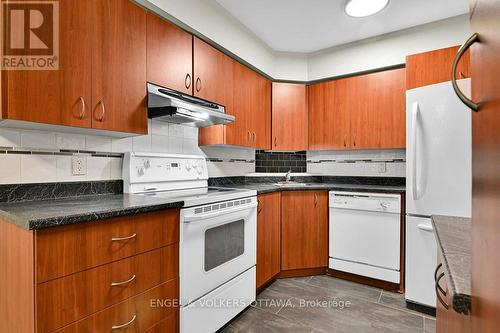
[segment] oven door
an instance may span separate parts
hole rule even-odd
[[[213,204],[183,209],[181,211],[180,272],[180,301],[182,306],[187,305],[256,265],[256,227],[257,203],[256,196]]]

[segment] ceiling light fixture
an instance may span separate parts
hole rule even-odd
[[[345,6],[345,11],[348,16],[359,18],[360,17],[365,17],[376,14],[381,11],[389,4],[389,0],[348,0]]]

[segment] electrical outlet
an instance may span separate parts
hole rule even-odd
[[[85,157],[81,156],[73,156],[72,159],[72,172],[73,176],[86,175],[86,162]]]
[[[380,163],[378,163],[378,173],[386,173],[387,171],[386,163],[384,162]]]

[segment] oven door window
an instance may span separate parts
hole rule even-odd
[[[244,233],[245,221],[243,219],[236,221],[205,230],[205,246],[204,254],[205,256],[204,265],[205,273],[231,260],[240,256],[244,253]]]

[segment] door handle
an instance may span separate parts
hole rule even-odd
[[[462,57],[469,48],[475,43],[480,41],[478,33],[474,33],[459,49],[457,53],[453,62],[452,68],[451,79],[453,88],[456,94],[462,102],[474,111],[479,112],[480,104],[474,102],[466,96],[463,93],[458,86],[456,79],[456,73],[458,64]]]
[[[314,194],[314,206],[316,207],[318,203],[318,196],[315,192]]]
[[[121,330],[128,327],[136,320],[137,316],[138,315],[134,315],[132,319],[128,322],[124,324],[120,325],[112,326],[111,330]]]
[[[257,211],[259,214],[262,210],[262,203],[260,199],[257,199]]]
[[[411,155],[412,159],[411,163],[412,185],[412,191],[413,201],[418,199],[418,193],[417,170],[417,164],[416,166],[417,160],[417,128],[419,116],[419,107],[418,102],[414,102],[412,106],[412,127],[411,131],[412,143],[412,150]]]
[[[433,227],[425,224],[418,224],[417,227],[422,230],[429,232],[433,232]]]
[[[81,101],[81,105],[82,105],[81,111],[79,115],[79,119],[82,120],[84,119],[86,112],[86,107],[85,98],[82,96],[80,96],[79,99]]]
[[[103,121],[105,116],[106,110],[105,105],[103,100],[100,100],[97,104],[101,106],[101,113],[100,117],[97,117],[97,120],[101,122]]]
[[[202,83],[200,78],[198,77],[196,80],[196,91],[198,92],[200,91],[202,87],[201,88],[201,83]]]
[[[277,138],[275,135],[274,140],[274,146],[277,147]]]
[[[186,89],[189,89],[191,85],[191,75],[188,73],[187,72],[185,79],[185,85]]]
[[[256,133],[254,132],[252,134],[254,144],[256,141]]]

